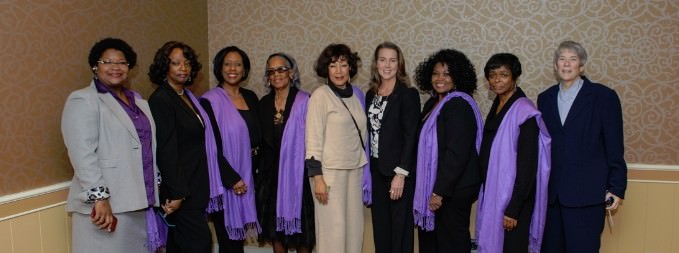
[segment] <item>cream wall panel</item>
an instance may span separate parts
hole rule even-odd
[[[611,235],[607,227],[604,232],[605,235],[603,244],[608,244],[606,236],[617,237],[618,247],[620,253],[631,252],[642,252],[645,246],[646,226],[648,212],[647,208],[648,204],[648,184],[642,183],[628,183],[628,187],[626,193],[626,199],[622,207],[615,213],[616,223]]]
[[[31,213],[33,214],[24,215],[12,220],[13,250],[17,253],[36,253],[43,252],[40,241],[42,239],[43,235],[40,224],[40,213]]]
[[[629,185],[624,205],[613,215],[615,226],[612,230],[607,222],[602,235],[602,253],[678,252],[679,218],[679,182],[670,183],[662,182],[637,182],[631,181]],[[39,209],[26,215],[16,217],[6,221],[0,222],[0,252],[69,252],[70,240],[70,216],[65,212],[64,205],[45,209]],[[374,247],[372,240],[372,227],[369,209],[364,209],[364,216],[366,220],[363,252],[374,252]],[[250,246],[259,244],[256,242],[249,242]],[[472,216],[472,232],[475,207]],[[415,247],[417,253],[417,243]]]
[[[674,206],[674,212],[673,214],[671,223],[673,224],[673,229],[671,235],[672,250],[669,252],[679,252],[679,186],[675,186],[673,192],[673,197],[671,200]]]
[[[646,208],[647,212],[646,231],[644,243],[646,252],[671,252],[672,245],[668,242],[672,241],[673,216],[679,213],[679,210],[674,209],[675,204],[670,201],[673,197],[676,184],[650,184],[648,187],[648,193],[647,198],[648,200]]]
[[[70,241],[69,235],[67,214],[64,205],[54,207],[40,212],[40,223],[42,239],[41,241],[43,249],[47,252],[60,253],[60,252],[67,253],[69,249]]]
[[[12,236],[11,225],[11,221],[7,220],[9,221],[4,221],[0,222],[0,252],[10,253],[13,252],[12,249]]]

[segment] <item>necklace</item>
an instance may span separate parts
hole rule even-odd
[[[283,98],[276,95],[274,101],[274,108],[276,113],[274,115],[274,124],[277,125],[282,124],[284,121],[282,112],[283,113],[285,109],[285,103],[287,98]],[[283,99],[283,103],[279,103],[279,100]]]
[[[273,117],[273,121],[274,125],[278,125],[282,124],[284,120],[283,119],[283,110],[276,110],[276,112]]]
[[[176,93],[180,96],[183,96],[185,92],[184,89],[179,90],[181,91],[176,91],[175,89]]]

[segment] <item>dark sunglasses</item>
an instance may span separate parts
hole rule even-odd
[[[285,66],[281,66],[281,67],[271,69],[267,69],[266,72],[267,76],[270,76],[275,74],[276,73],[282,74],[285,73],[290,70],[290,67]]]

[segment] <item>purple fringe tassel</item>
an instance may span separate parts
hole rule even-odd
[[[434,229],[434,224],[435,216],[431,215],[424,214],[414,210],[414,214],[415,224],[425,231],[433,231]]]
[[[247,223],[244,227],[240,228],[232,228],[227,226],[226,229],[229,239],[234,240],[244,240],[248,237],[256,238],[261,231],[261,228],[257,222],[253,222],[251,223]]]
[[[206,210],[207,213],[213,213],[218,212],[223,210],[223,202],[222,195],[218,195],[213,197],[209,200]]]
[[[146,212],[147,226],[147,244],[149,251],[153,253],[158,252],[162,247],[163,249],[166,245],[168,229],[163,222],[158,220],[160,217],[158,216],[153,208],[148,208]]]
[[[369,206],[372,204],[372,197],[371,190],[369,189],[363,189],[362,194],[363,192],[363,197],[362,195],[364,205]]]
[[[291,219],[293,220],[288,220],[282,217],[277,217],[277,222],[276,231],[282,232],[286,235],[292,235],[297,233],[301,233],[301,219],[297,218]]]

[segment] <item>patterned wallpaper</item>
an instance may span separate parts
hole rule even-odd
[[[70,92],[88,85],[91,75],[87,61],[87,56],[92,45],[103,37],[120,37],[127,41],[138,53],[138,65],[132,71],[131,87],[146,97],[154,90],[146,74],[154,53],[166,40],[182,40],[193,46],[201,56],[207,56],[207,1],[144,1],[130,0],[106,1],[73,0],[63,1],[39,1],[1,0],[0,5],[0,56],[4,61],[0,70],[0,94],[4,95],[0,102],[2,117],[0,128],[0,195],[18,192],[69,180],[73,174],[60,133],[60,119],[64,102]],[[209,66],[208,57],[201,59],[204,65]],[[203,90],[207,88],[207,81],[202,81]]]
[[[0,196],[68,180],[73,175],[59,129],[63,103],[70,92],[86,85],[90,77],[86,57],[92,43],[104,37],[119,37],[128,41],[139,54],[138,65],[132,72],[131,87],[146,97],[154,90],[146,76],[147,69],[157,48],[170,39],[184,41],[196,49],[204,66],[203,77],[197,84],[198,94],[216,83],[209,70],[212,56],[225,45],[238,45],[250,55],[253,67],[247,86],[262,95],[264,91],[262,79],[265,57],[276,51],[287,51],[300,61],[304,89],[311,90],[320,85],[312,70],[314,60],[326,45],[333,42],[347,43],[363,57],[363,66],[355,82],[365,87],[373,48],[380,42],[390,39],[404,49],[409,73],[428,55],[441,48],[454,47],[466,53],[475,64],[479,73],[479,89],[475,96],[485,114],[489,108],[491,97],[480,72],[488,57],[497,52],[511,52],[519,56],[525,69],[520,84],[532,98],[555,82],[551,65],[553,49],[564,39],[579,40],[588,50],[591,58],[585,70],[592,80],[601,82],[615,89],[623,100],[627,162],[654,164],[679,164],[679,92],[674,88],[676,67],[679,62],[679,2],[672,0],[637,1],[612,0],[546,1],[511,0],[503,1],[419,0],[413,1],[361,0],[316,1],[306,0],[247,1],[243,0],[149,1],[118,0],[114,2],[81,0],[47,1],[0,0],[0,55],[5,61],[0,70],[0,92],[5,98],[0,101],[3,118],[0,122]]]
[[[662,164],[679,165],[679,91],[676,87],[679,61],[679,0],[638,1],[612,0],[540,1],[528,0],[484,1],[440,0],[393,1],[385,0],[348,0],[326,1],[301,0],[259,1],[234,1],[208,0],[209,48],[211,56],[226,45],[238,45],[250,55],[253,67],[247,86],[262,95],[264,91],[262,77],[266,56],[277,51],[285,51],[296,57],[301,66],[303,89],[312,90],[320,84],[313,71],[313,63],[322,49],[329,43],[346,43],[363,58],[363,66],[355,82],[366,87],[373,50],[376,45],[386,40],[399,44],[406,57],[408,72],[412,74],[417,64],[430,54],[441,48],[455,48],[465,52],[475,65],[479,76],[479,90],[474,94],[484,114],[489,110],[491,99],[482,71],[486,61],[493,53],[508,52],[516,54],[522,62],[524,72],[518,83],[532,99],[555,82],[552,63],[554,50],[561,40],[571,39],[582,43],[588,51],[590,58],[585,70],[589,78],[615,89],[621,98],[624,112],[626,158],[629,163]]]

